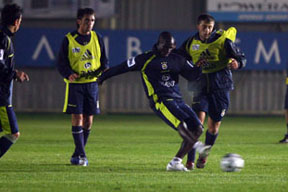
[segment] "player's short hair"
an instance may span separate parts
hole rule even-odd
[[[79,10],[78,8],[77,15],[77,20],[79,19],[81,20],[84,16],[85,15],[95,15],[95,13],[93,9],[91,8],[80,8]],[[79,24],[77,23],[76,22],[77,28],[77,29],[79,28]]]
[[[16,4],[6,4],[2,10],[1,15],[1,23],[3,26],[7,26],[14,25],[15,21],[20,18],[23,13],[23,11],[21,7]]]
[[[80,8],[79,10],[78,8],[77,15],[77,19],[81,19],[85,16],[83,15],[95,15],[95,13],[93,9],[91,8]]]
[[[215,20],[214,17],[208,14],[202,14],[198,16],[197,22],[198,26],[201,22],[201,21],[205,21],[205,23],[207,23],[214,22],[215,24]]]

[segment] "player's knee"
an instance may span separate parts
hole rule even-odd
[[[185,121],[187,125],[187,128],[193,137],[194,139],[198,140],[199,138],[202,134],[204,130],[204,128],[202,124],[194,123],[193,122],[195,121],[189,120],[187,121]]]
[[[202,134],[204,131],[204,126],[201,124],[197,126],[196,127],[194,134],[198,139]]]
[[[72,114],[72,125],[75,126],[82,126],[83,124],[83,115],[81,114]]]

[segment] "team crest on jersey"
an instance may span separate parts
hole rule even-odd
[[[94,58],[91,52],[87,49],[83,55],[82,54],[81,61],[94,59]]]
[[[72,48],[72,53],[79,53],[80,52],[80,48],[78,47],[74,48]]]
[[[166,70],[168,67],[167,62],[161,62],[161,66],[163,70]]]
[[[196,44],[192,45],[192,50],[199,50],[200,46],[199,44]]]
[[[87,62],[89,63],[85,63],[84,65],[85,69],[88,69],[92,66],[91,63]]]

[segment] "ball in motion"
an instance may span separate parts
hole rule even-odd
[[[230,154],[226,154],[222,159],[220,163],[221,169],[226,172],[237,172],[241,171],[241,170],[244,166],[244,160],[241,156],[237,154],[229,153]]]

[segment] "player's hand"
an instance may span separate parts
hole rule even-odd
[[[76,79],[80,77],[78,74],[74,73],[72,74],[68,77],[68,79],[71,83],[72,82],[76,80]]]
[[[232,62],[228,63],[227,67],[229,68],[227,69],[234,70],[238,69],[239,65],[238,61],[236,59],[232,58],[231,57],[231,61]]]
[[[203,65],[207,64],[207,60],[204,58],[200,58],[196,63],[195,65],[198,67],[205,66]]]
[[[16,81],[21,82],[21,83],[25,81],[29,81],[29,77],[28,74],[24,73],[26,72],[16,70]]]

